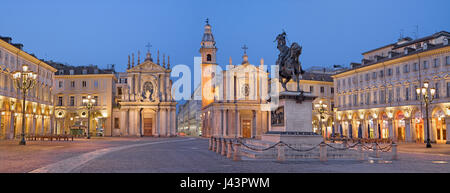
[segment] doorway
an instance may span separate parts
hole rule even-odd
[[[152,136],[152,118],[144,118],[144,136]]]
[[[437,143],[446,143],[447,135],[446,130],[446,126],[445,119],[440,117],[439,118],[435,118],[436,127],[436,131]]]
[[[243,134],[243,138],[251,138],[251,120],[245,119],[242,122],[242,128]]]

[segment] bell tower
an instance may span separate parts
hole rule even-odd
[[[211,30],[211,26],[208,19],[206,19],[206,24],[204,27],[204,32],[203,37],[201,43],[201,47],[199,51],[201,54],[202,59],[201,62],[201,71],[202,76],[201,80],[202,88],[202,106],[206,106],[214,101],[215,92],[215,88],[214,79],[216,75],[217,71],[216,55],[217,49],[215,45],[216,44]]]

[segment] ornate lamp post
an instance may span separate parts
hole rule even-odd
[[[88,95],[87,98],[83,99],[83,101],[82,101],[85,106],[88,110],[88,124],[87,135],[87,139],[90,139],[90,133],[89,135],[90,127],[90,117],[91,111],[96,101],[96,100],[91,97],[91,95]]]
[[[327,108],[328,105],[322,102],[324,101],[320,100],[318,104],[316,103],[314,106],[317,110],[318,111],[320,116],[319,125],[319,132],[323,135],[324,141],[326,137],[326,135],[327,134],[323,133],[322,128],[322,121],[324,118],[323,114],[326,112]]]
[[[24,64],[23,63],[22,70],[23,71],[16,71],[12,73],[13,75],[14,85],[16,89],[21,90],[23,95],[22,116],[22,127],[21,140],[18,145],[26,145],[25,136],[25,113],[26,105],[25,107],[26,96],[27,92],[35,86],[36,82],[37,75],[36,73],[29,70],[28,65]]]
[[[426,117],[427,135],[427,142],[426,146],[427,148],[431,148],[432,147],[430,141],[429,121],[429,117],[428,108],[431,102],[433,101],[436,90],[435,88],[429,88],[429,84],[428,82],[424,82],[422,88],[416,88],[416,92],[419,97],[419,98],[423,100],[425,104],[426,113]]]

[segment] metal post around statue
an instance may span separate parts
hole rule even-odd
[[[375,142],[374,146],[373,150],[374,148],[376,158],[379,158],[380,157],[379,152],[377,146],[377,142],[376,144]]]
[[[277,160],[281,162],[285,161],[286,157],[285,153],[285,149],[284,144],[282,144],[282,143],[278,145],[277,148]]]
[[[241,144],[237,143],[235,143],[234,148],[233,162],[234,161],[239,161],[241,160],[240,149]]]
[[[224,137],[222,140],[221,155],[224,156],[226,155],[226,141]]]
[[[216,146],[215,148],[216,142],[216,138],[212,138],[212,149],[210,150],[215,151],[215,150]]]
[[[397,148],[397,144],[393,143],[392,144],[392,160],[397,160],[398,159]]]
[[[212,137],[210,137],[209,140],[209,145],[208,150],[212,150]]]
[[[221,139],[219,137],[216,142],[216,153],[220,153],[220,143]]]
[[[327,148],[325,143],[321,143],[319,147],[320,147],[319,151],[320,157],[320,161],[324,162],[327,161]]]
[[[231,158],[232,156],[232,142],[230,139],[227,143],[227,158]]]
[[[362,148],[362,144],[360,142],[357,146],[358,154],[358,160],[362,161],[363,160],[365,159],[364,152]]]

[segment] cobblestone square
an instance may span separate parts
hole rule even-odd
[[[13,173],[41,172],[72,173],[175,173],[179,172],[196,173],[239,173],[250,172],[258,173],[262,172],[275,173],[283,172],[292,173],[309,173],[348,172],[353,173],[368,172],[385,173],[435,172],[446,173],[450,172],[450,154],[450,145],[434,145],[432,149],[419,148],[425,144],[399,144],[399,159],[394,161],[382,161],[330,160],[324,162],[314,159],[279,162],[274,160],[254,160],[243,157],[243,161],[233,161],[214,152],[208,150],[208,140],[203,138],[183,137],[174,138],[109,138],[77,139],[73,142],[66,142],[44,141],[30,142],[25,146],[18,146],[16,141],[1,141],[0,146],[0,172]]]

